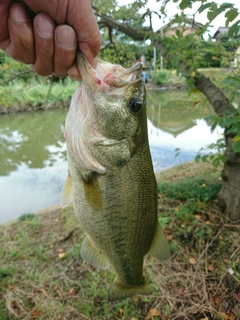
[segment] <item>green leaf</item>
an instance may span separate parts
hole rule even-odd
[[[228,118],[224,117],[219,119],[219,124],[222,128],[229,127],[233,125],[235,125],[239,123],[239,117],[234,117]]]
[[[228,25],[228,24],[234,20],[238,15],[238,10],[236,8],[232,8],[232,9],[226,12],[225,17],[227,18],[226,23],[227,27]]]
[[[217,5],[216,3],[212,3],[212,4],[207,14],[207,17],[209,21],[211,21],[217,16],[217,12],[216,14],[218,7],[217,9]]]
[[[171,64],[175,67],[178,63],[179,61],[179,57],[178,56],[173,56],[175,57],[171,60]]]
[[[236,153],[240,152],[240,142],[235,142],[232,144],[232,148],[235,153]]]
[[[219,119],[217,117],[213,123],[212,122],[211,128],[211,132],[213,132],[216,128],[219,123]]]
[[[225,156],[221,155],[220,154],[219,159],[222,163],[225,163],[227,160]]]
[[[223,8],[227,9],[228,8],[233,8],[233,4],[231,3],[229,3],[225,2],[227,3],[222,3],[220,7]]]
[[[180,31],[180,30],[177,29],[175,33],[178,38],[180,38],[182,35]]]
[[[240,136],[238,135],[237,135],[231,140],[234,142],[240,142]]]
[[[207,8],[211,7],[212,3],[208,3],[201,5],[201,6],[198,11],[198,13],[200,13],[207,9]]]
[[[240,31],[240,20],[237,21],[229,28],[228,35],[229,38],[237,37],[239,35]]]
[[[212,163],[214,167],[218,167],[220,163],[220,162],[219,158],[218,158],[214,159],[214,161]]]
[[[219,118],[215,115],[211,115],[206,117],[203,119],[207,122],[210,122],[211,124],[217,119]]]
[[[225,78],[222,83],[225,85],[229,85],[233,86],[237,88],[239,88],[240,84],[240,79],[237,77],[230,77],[232,76]]]
[[[237,134],[237,132],[236,127],[231,127],[226,130],[226,134],[228,134],[232,133]]]
[[[176,153],[174,158],[177,158],[180,153],[181,153],[181,149],[179,148],[177,148],[174,150]]]
[[[198,163],[199,163],[201,159],[201,155],[197,155],[195,158],[195,162]]]
[[[179,6],[181,10],[183,10],[187,8],[191,8],[191,0],[182,0]]]

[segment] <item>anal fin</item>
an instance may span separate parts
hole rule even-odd
[[[81,255],[82,259],[89,263],[90,265],[103,269],[108,269],[110,266],[109,262],[107,260],[104,256],[96,247],[89,238],[90,237],[86,236],[81,249]]]
[[[122,300],[131,297],[135,295],[142,294],[147,294],[157,291],[147,283],[144,283],[138,286],[134,287],[128,287],[118,283],[115,281],[114,281],[109,291],[108,296],[108,300],[111,302],[119,300]]]
[[[169,244],[163,231],[159,223],[158,222],[154,238],[153,239],[150,249],[148,252],[149,255],[154,257],[160,260],[164,260],[169,258],[171,255]]]

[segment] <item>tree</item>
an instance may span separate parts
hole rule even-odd
[[[238,37],[240,28],[240,20],[236,20],[238,16],[238,11],[231,3],[224,3],[220,5],[214,2],[210,2],[195,0],[166,0],[162,1],[161,12],[150,11],[149,9],[142,11],[147,1],[136,0],[132,5],[122,6],[118,6],[116,2],[112,5],[103,0],[101,3],[101,10],[98,1],[93,2],[93,8],[98,19],[100,28],[102,29],[107,28],[109,32],[109,42],[114,43],[114,35],[130,38],[136,41],[144,41],[149,38],[152,43],[167,61],[187,78],[187,81],[190,88],[194,88],[205,95],[215,110],[216,116],[214,120],[213,127],[220,123],[225,129],[225,161],[222,173],[222,187],[218,196],[218,206],[221,211],[229,215],[232,220],[240,220],[240,104],[236,110],[232,104],[233,100],[236,96],[240,96],[239,92],[240,82],[239,77],[226,77],[225,84],[231,87],[231,94],[226,96],[222,90],[197,70],[200,66],[202,59],[199,52],[198,39],[208,28],[210,24],[220,13],[225,12],[226,26],[231,22],[235,22],[229,29],[229,38]],[[166,37],[160,32],[154,32],[152,26],[152,18],[154,14],[160,18],[164,15],[166,5],[172,1],[179,6],[180,13],[179,18],[184,17],[184,10],[196,3],[200,5],[196,11],[200,13],[205,11],[209,21],[193,34],[183,35],[184,27],[184,23],[182,30],[177,29],[174,37]],[[194,15],[191,22],[194,24]]]

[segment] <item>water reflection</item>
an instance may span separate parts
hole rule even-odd
[[[210,114],[213,113],[211,106],[203,101],[195,101],[194,96],[190,97],[186,91],[181,92],[181,100],[179,100],[179,92],[175,90],[170,97],[169,94],[154,92],[150,92],[148,95],[148,117],[152,124],[163,131],[168,133],[175,137],[176,137],[185,131],[190,129],[196,125],[196,119],[201,119]]]
[[[8,220],[23,213],[36,211],[59,202],[60,193],[67,174],[66,149],[63,133],[67,109],[55,110],[0,116],[0,217],[0,221]],[[148,122],[150,146],[155,170],[159,170],[194,158],[197,150],[201,147],[216,140],[217,136],[211,136],[207,123],[202,119],[213,112],[210,107],[201,103],[196,104],[194,98],[189,97],[186,92],[150,92],[148,96]],[[182,149],[181,155],[175,159],[174,149],[178,147]]]
[[[20,165],[24,163],[29,168],[44,168],[46,164],[45,161],[50,161],[50,165],[55,163],[53,162],[54,153],[51,149],[52,145],[57,150],[61,149],[64,143],[65,143],[63,135],[64,123],[67,110],[60,109],[56,112],[55,110],[44,112],[37,112],[12,115],[0,115],[0,157],[1,161],[0,172],[0,176],[8,175],[12,172],[17,170]]]
[[[157,171],[185,162],[189,161],[194,159],[197,153],[200,148],[217,140],[219,134],[217,131],[212,134],[210,132],[209,125],[203,118],[213,113],[212,107],[203,99],[199,102],[199,96],[194,95],[190,96],[184,91],[175,91],[171,92],[148,92],[148,124],[149,140],[154,168]],[[176,148],[181,148],[181,153],[176,159],[175,155],[175,151]]]

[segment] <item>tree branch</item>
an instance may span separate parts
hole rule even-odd
[[[100,17],[101,19],[101,24],[103,24],[104,23],[106,27],[110,27],[115,29],[127,35],[133,39],[133,40],[140,41],[146,40],[148,37],[148,32],[151,31],[149,28],[142,28],[141,30],[137,28],[134,28],[130,26],[126,23],[122,23],[107,15],[98,12],[100,12],[97,8],[93,6],[94,11],[96,16]]]
[[[0,82],[0,85],[6,84],[7,83],[22,75],[32,72],[34,71],[30,69],[28,70],[26,70],[18,73],[11,77]]]
[[[212,105],[216,113],[220,116],[225,112],[233,110],[233,107],[230,102],[220,89],[215,86],[212,81],[204,76],[199,72],[195,71],[195,76],[192,77],[190,74],[190,68],[185,65],[183,61],[180,61],[178,65],[181,67],[183,73],[192,78],[195,86],[204,94]],[[165,47],[164,42],[151,30],[144,28],[140,30],[132,27],[127,24],[120,22],[109,16],[104,14],[100,14],[97,8],[93,7],[96,15],[101,17],[101,23],[105,22],[105,25],[109,27],[117,30],[129,36],[134,40],[145,40],[148,38],[150,38],[157,49],[166,60],[171,61],[174,57],[174,55],[170,53],[169,49]]]

